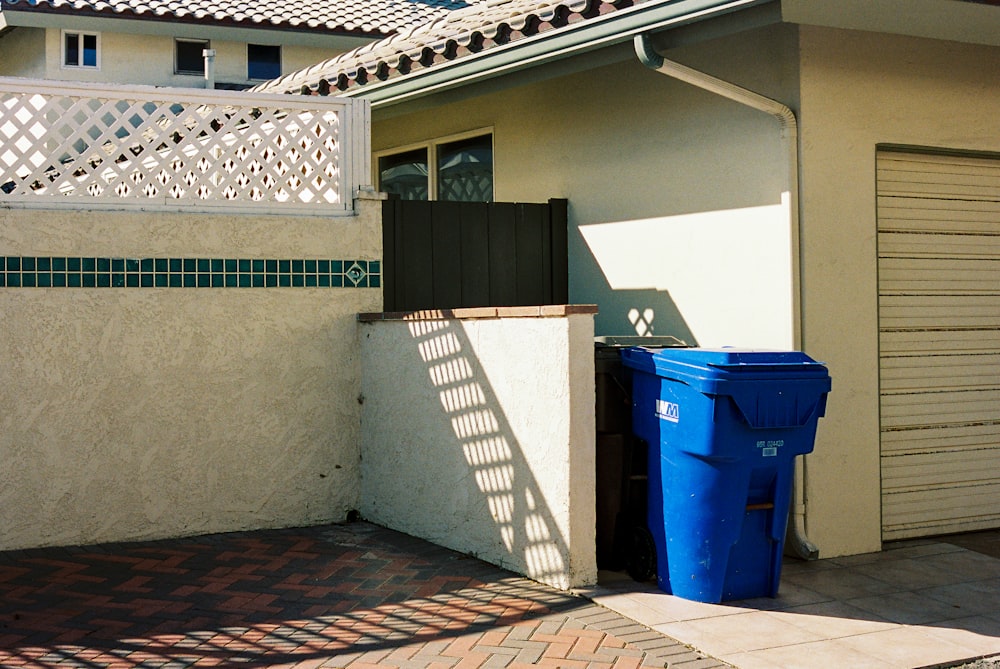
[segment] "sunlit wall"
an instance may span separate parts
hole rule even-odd
[[[789,228],[787,158],[778,123],[772,117],[651,71],[639,63],[630,44],[600,52],[603,67],[500,90],[436,108],[375,120],[372,141],[376,151],[475,129],[493,128],[497,201],[543,201],[555,196],[569,200],[570,302],[598,304],[597,335],[670,334],[695,344],[790,347],[794,337],[794,238]],[[795,106],[795,31],[779,26],[672,52],[681,61]]]

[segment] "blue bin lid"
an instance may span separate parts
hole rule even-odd
[[[825,413],[826,395],[831,389],[831,381],[826,366],[801,352],[726,348],[722,349],[658,349],[635,347],[622,351],[623,364],[635,370],[669,380],[682,383],[707,396],[731,398],[748,424],[754,428],[787,428],[804,426]]]
[[[648,348],[639,346],[626,349],[622,354],[623,363],[631,368],[665,378],[684,382],[705,393],[717,393],[728,383],[741,383],[750,381],[806,379],[830,379],[825,363],[817,362],[801,351],[784,351],[738,348]]]

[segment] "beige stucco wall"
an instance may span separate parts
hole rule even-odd
[[[495,317],[363,322],[360,334],[363,376],[362,453],[362,514],[367,519],[475,556],[563,589],[596,582],[595,511],[593,313],[584,307],[568,307],[570,316],[553,306],[543,317]]]
[[[813,454],[805,458],[808,536],[826,557],[878,550],[881,544],[880,502],[875,154],[879,143],[1000,152],[1000,90],[996,85],[1000,54],[996,48],[917,38],[789,25],[758,30],[668,52],[670,58],[786,102],[800,115],[801,287],[783,283],[781,212],[766,210],[778,204],[783,189],[781,144],[772,120],[645,70],[631,58],[608,51],[607,66],[447,103],[433,111],[375,116],[373,146],[378,150],[474,128],[493,127],[496,146],[496,198],[504,200],[570,199],[570,299],[598,303],[597,334],[623,334],[629,330],[628,311],[651,309],[655,334],[674,334],[699,345],[744,344],[786,347],[796,317],[784,296],[787,287],[801,290],[801,349],[830,365],[834,386]],[[781,271],[769,272],[767,261],[778,263]]]
[[[0,76],[10,76],[32,78],[42,78],[45,74],[44,52],[45,48],[45,29],[19,27],[0,37]]]
[[[359,502],[360,363],[356,343],[356,312],[381,309],[381,292],[376,288],[203,288],[0,288],[0,463],[0,550],[34,546],[75,544],[341,521]],[[66,256],[379,259],[381,248],[378,202],[366,202],[360,216],[333,218],[20,210],[0,209],[0,255]]]
[[[595,69],[501,90],[429,110],[385,117],[375,112],[372,148],[377,151],[474,129],[493,128],[495,148],[495,198],[502,201],[545,201],[552,196],[569,199],[570,301],[600,304],[596,334],[671,334],[700,345],[792,346],[794,338],[792,244],[783,192],[787,191],[786,164],[778,124],[773,118],[645,69],[628,44],[600,53],[607,65]],[[794,31],[780,27],[677,52],[678,59],[791,103],[796,103]]]
[[[45,29],[45,67],[43,77],[47,79],[204,88],[204,77],[196,75],[179,75],[174,73],[175,54],[174,39],[188,37],[179,26],[176,36],[144,35],[106,31],[100,33],[101,65],[99,70],[80,68],[65,68],[61,66],[61,31],[57,29]],[[217,82],[242,84],[261,83],[247,79],[247,46],[245,42],[211,40],[211,47],[217,51],[215,62],[215,77]],[[289,73],[335,56],[337,52],[330,49],[287,44],[282,46],[282,74]],[[0,40],[0,50],[4,47],[4,40]]]
[[[1000,49],[921,39],[804,27],[801,32],[802,110],[802,211],[804,346],[812,355],[829,363],[834,382],[826,419],[821,422],[816,451],[807,459],[808,532],[826,556],[878,549],[880,541],[877,286],[875,171],[876,145],[883,143],[1000,152],[1000,88],[996,87],[1000,64]]]

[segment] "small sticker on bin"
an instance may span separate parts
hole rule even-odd
[[[761,440],[757,442],[757,448],[760,450],[762,457],[773,457],[777,456],[779,448],[785,444],[783,440]]]
[[[668,402],[664,400],[658,399],[655,402],[655,412],[658,418],[671,422],[678,423],[679,421],[679,404]]]

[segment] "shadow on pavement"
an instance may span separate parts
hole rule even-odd
[[[585,606],[590,603],[448,550],[365,523],[312,528],[214,535],[187,539],[68,548],[37,549],[0,553],[0,666],[140,666],[267,666],[396,647],[422,639],[443,639]]]

